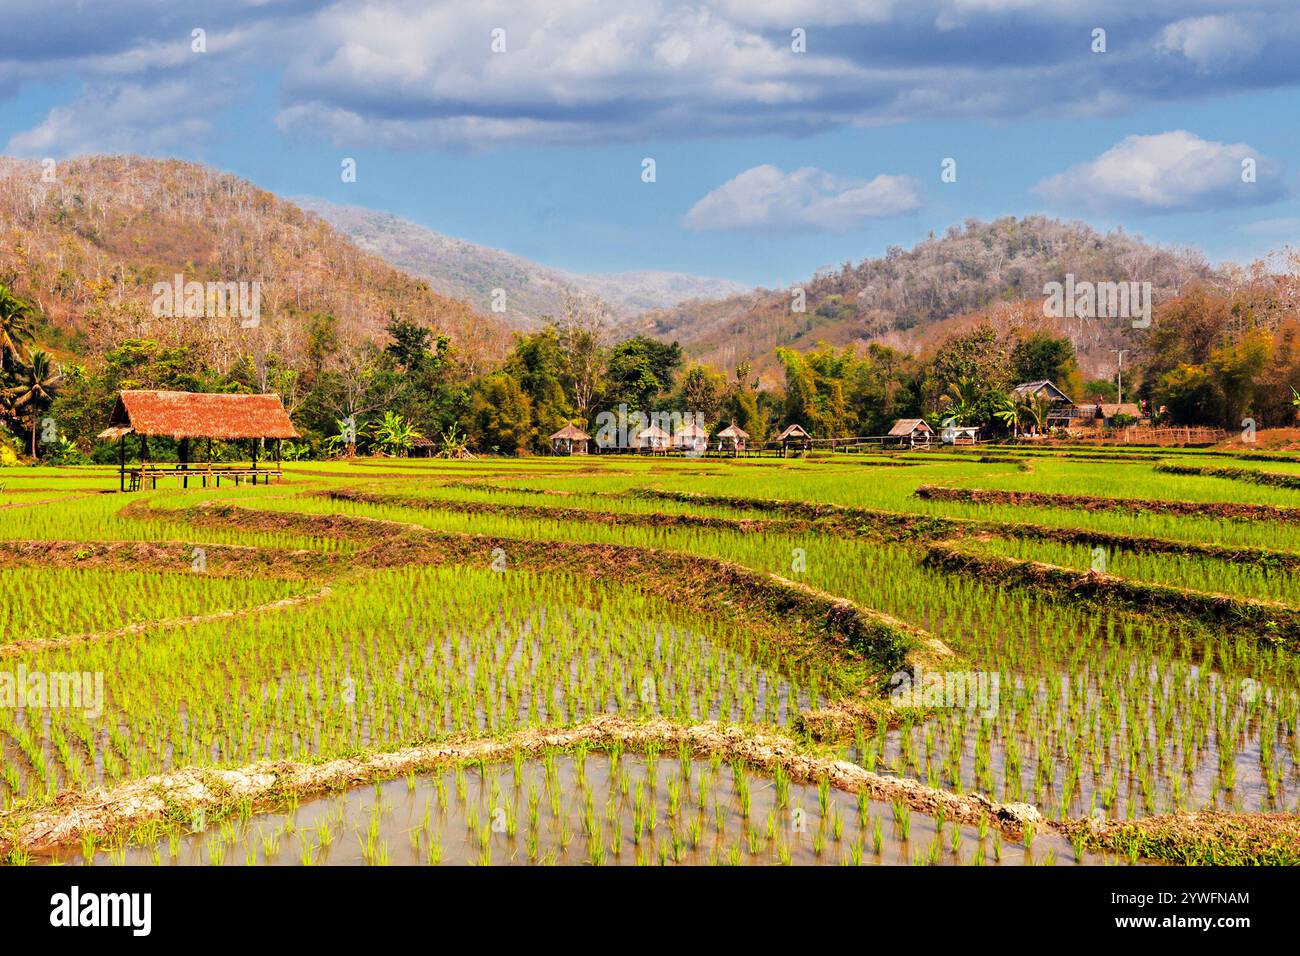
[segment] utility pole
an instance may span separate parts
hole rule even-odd
[[[1122,404],[1122,363],[1123,355],[1132,349],[1111,349],[1111,351],[1117,354],[1117,404]]]

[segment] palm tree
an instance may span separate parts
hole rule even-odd
[[[15,418],[24,419],[31,425],[31,456],[36,458],[37,431],[42,413],[52,402],[63,377],[61,369],[55,367],[45,351],[37,349],[32,352],[29,364],[20,368],[17,377],[17,384],[5,390],[4,395],[10,412]]]
[[[954,425],[964,425],[969,417],[974,414],[979,398],[979,392],[977,384],[973,379],[963,376],[948,385],[947,389],[940,397],[940,403],[945,406],[945,419],[950,421]]]
[[[389,411],[373,426],[373,434],[378,448],[391,454],[404,455],[413,447],[415,440],[424,437],[415,427],[395,412]]]
[[[25,344],[32,340],[31,320],[34,306],[24,300],[17,297],[4,285],[0,285],[0,364],[6,371],[12,368],[14,363],[22,359],[25,353]]]
[[[1034,434],[1041,434],[1046,428],[1048,417],[1052,409],[1052,403],[1044,397],[1036,396],[1030,401],[1025,403],[1021,406],[1023,411],[1023,421],[1029,426],[1028,430]]]
[[[1002,397],[995,406],[993,414],[1013,431],[1013,437],[1018,437],[1019,427],[1025,416],[1025,410],[1023,404],[1014,397]]]

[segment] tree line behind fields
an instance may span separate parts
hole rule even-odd
[[[954,421],[998,432],[1042,430],[1044,411],[1014,397],[1013,385],[1050,379],[1077,402],[1116,401],[1115,381],[1083,377],[1070,339],[978,317],[918,355],[881,345],[776,350],[784,384],[763,388],[747,362],[725,370],[688,359],[680,345],[642,336],[612,342],[598,312],[573,311],[532,333],[517,333],[505,359],[489,367],[465,360],[449,335],[394,314],[375,336],[344,336],[331,315],[312,313],[301,330],[306,342],[297,361],[272,354],[239,356],[224,372],[209,362],[202,344],[129,337],[87,361],[56,362],[41,344],[39,308],[0,286],[0,408],[12,450],[51,461],[110,460],[115,450],[97,440],[120,389],[279,393],[304,437],[287,450],[291,458],[359,451],[405,454],[421,436],[443,450],[468,447],[480,453],[525,454],[546,451],[549,435],[571,422],[592,431],[600,412],[673,411],[700,415],[711,432],[733,421],[759,442],[796,422],[816,437],[879,436],[899,417]],[[1125,367],[1124,398],[1144,400],[1169,423],[1236,427],[1248,415],[1262,428],[1292,424],[1300,379],[1300,319],[1292,276],[1270,276],[1237,292],[1198,286],[1160,305],[1136,362]]]

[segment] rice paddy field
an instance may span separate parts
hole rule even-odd
[[[166,865],[1082,865],[1300,862],[1300,458],[1190,449],[1003,448],[796,459],[685,460],[638,457],[298,462],[270,487],[117,492],[117,474],[103,468],[10,468],[0,478],[0,857],[9,864]]]

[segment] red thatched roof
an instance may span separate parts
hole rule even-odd
[[[110,426],[100,437],[116,437],[126,430],[148,436],[164,436],[178,439],[207,437],[221,439],[276,438],[294,438],[299,437],[277,394],[253,395],[201,393],[169,391],[123,391],[119,395],[110,420]]]

